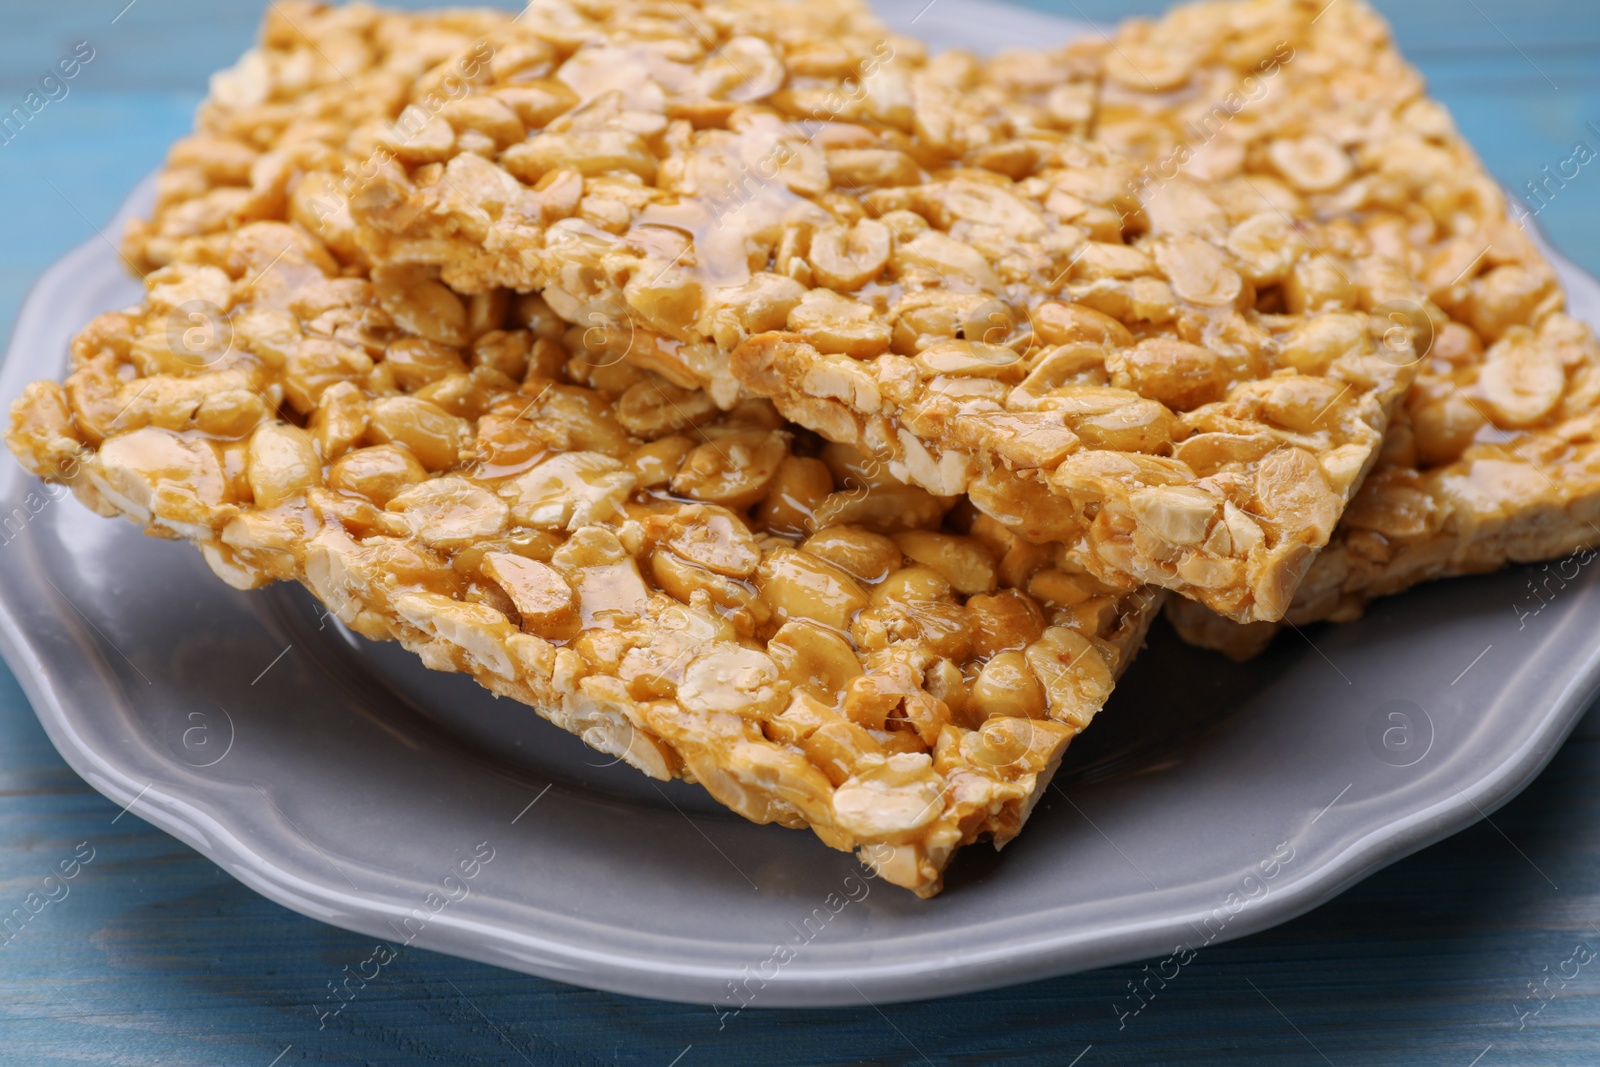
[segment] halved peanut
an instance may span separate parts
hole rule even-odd
[[[493,493],[458,476],[450,475],[421,482],[401,491],[387,502],[386,510],[403,516],[416,537],[430,546],[447,550],[457,550],[498,535],[506,530],[509,520],[509,507]]]
[[[890,327],[878,318],[870,305],[855,301],[827,289],[810,289],[788,314],[788,329],[803,336],[822,353],[838,353],[865,360],[880,355],[888,349],[891,338]]]
[[[877,220],[863,219],[850,228],[836,227],[820,230],[812,238],[808,257],[815,279],[819,284],[838,291],[854,291],[878,277],[888,263],[892,241],[889,228]]]
[[[1555,346],[1541,343],[1537,334],[1526,326],[1511,327],[1502,339],[1490,346],[1478,383],[1479,389],[1497,424],[1506,429],[1521,429],[1534,425],[1547,416],[1558,404],[1565,388],[1565,372],[1559,351]]]
[[[925,530],[913,530],[895,534],[894,541],[905,556],[932,569],[945,579],[954,590],[965,595],[993,592],[998,584],[994,559],[979,543],[968,538]]]
[[[1017,589],[1008,587],[992,595],[976,595],[969,598],[965,605],[971,624],[974,654],[981,658],[991,658],[1001,651],[1022,649],[1039,638],[1045,627],[1044,616],[1037,602]]]
[[[982,340],[991,339],[997,343],[1008,340],[1017,329],[1018,318],[1008,304],[984,293],[933,289],[912,291],[891,305],[893,349],[896,353],[909,356],[940,340],[957,338]]]
[[[427,268],[412,264],[377,266],[372,273],[374,291],[380,304],[401,328],[428,339],[460,348],[469,342],[466,307],[457,295],[431,276]]]
[[[467,368],[458,350],[453,347],[418,336],[409,336],[392,343],[385,351],[384,365],[389,368],[397,385],[409,392],[453,374],[465,374]]]
[[[726,713],[749,717],[776,715],[786,705],[790,686],[781,676],[777,666],[767,654],[735,645],[724,645],[700,655],[689,663],[677,691],[677,699],[687,710],[711,713]]]
[[[1467,398],[1453,393],[1420,404],[1410,409],[1411,423],[1419,462],[1425,466],[1437,466],[1454,462],[1471,443],[1488,420]]]
[[[850,644],[838,632],[807,619],[793,618],[780,627],[768,642],[767,650],[782,674],[795,688],[830,706],[836,706],[850,680],[862,674],[861,664]]]
[[[966,679],[956,660],[940,657],[924,672],[924,686],[929,695],[944,703],[956,722],[970,725],[966,715],[970,699],[970,690]]]
[[[1279,173],[1297,189],[1303,192],[1326,192],[1344,183],[1353,172],[1353,163],[1348,153],[1326,137],[1315,133],[1295,139],[1276,139],[1268,145],[1267,156]]]
[[[893,270],[900,275],[914,274],[942,280],[944,284],[994,294],[1004,289],[993,268],[977,248],[936,230],[928,230],[908,241],[898,242],[892,254]]]
[[[999,716],[1033,719],[1045,717],[1048,705],[1045,688],[1033,672],[1023,651],[1010,650],[997,653],[982,667],[970,690],[971,706],[978,720]]]
[[[800,301],[806,289],[792,278],[770,272],[754,273],[743,285],[719,288],[711,294],[710,317],[713,337],[721,347],[730,351],[750,335],[781,330],[786,327],[789,314]]]
[[[784,547],[773,548],[759,566],[757,582],[761,599],[770,607],[774,619],[781,624],[791,619],[808,619],[841,632],[848,630],[853,616],[870,602],[867,594],[852,576],[836,566],[808,553]]]
[[[864,756],[883,757],[886,749],[869,731],[854,723],[839,718],[820,725],[799,742],[808,759],[820,768],[835,787],[847,781]]]
[[[1309,434],[1338,425],[1340,418],[1337,402],[1350,392],[1349,386],[1328,378],[1295,375],[1276,379],[1262,400],[1262,412],[1271,422],[1297,433]]]
[[[915,362],[925,378],[940,376],[992,378],[1015,382],[1021,378],[1026,368],[1021,356],[1013,349],[1004,345],[965,340],[951,339],[930,344],[916,355]]]
[[[1200,477],[1208,477],[1231,465],[1253,463],[1278,447],[1280,442],[1274,435],[1265,432],[1246,434],[1218,433],[1196,433],[1174,447],[1173,457],[1186,465]]]
[[[1034,331],[1044,343],[1052,345],[1083,343],[1097,344],[1108,348],[1125,347],[1133,344],[1134,340],[1127,327],[1113,317],[1081,305],[1046,302],[1033,311],[1031,317]]]
[[[753,35],[737,35],[724,40],[700,69],[701,86],[707,96],[724,98],[741,103],[750,103],[770,95],[782,86],[788,75],[788,70],[767,41]]]
[[[1185,486],[1153,486],[1134,491],[1129,498],[1130,506],[1140,525],[1162,539],[1176,545],[1197,545],[1204,541],[1212,523],[1221,513],[1221,500],[1197,487]]]
[[[683,389],[653,375],[648,375],[627,389],[616,402],[616,420],[632,434],[648,440],[689,429],[707,421],[717,413],[716,405],[704,391]]]
[[[984,721],[981,728],[961,737],[960,752],[967,761],[987,774],[1009,779],[1025,774],[1036,774],[1050,766],[1076,731],[1050,720],[995,715]]]
[[[478,568],[482,574],[499,585],[510,598],[520,614],[523,630],[553,636],[562,636],[577,620],[576,597],[571,587],[557,571],[541,562],[508,552],[487,552]]]
[[[514,84],[493,90],[493,96],[512,109],[529,130],[539,130],[580,102],[580,98],[570,87],[557,79],[541,76],[549,67],[548,54],[553,51],[547,43],[536,39],[522,44],[509,46],[496,52],[496,62],[509,52],[522,56],[529,55],[529,49],[535,49],[537,58],[525,68],[532,80],[524,81],[522,75],[513,79]]]
[[[269,422],[259,426],[249,440],[246,474],[256,505],[262,508],[276,507],[308,489],[322,483],[322,465],[314,444],[306,432],[287,423]]]
[[[1117,349],[1106,358],[1106,365],[1112,385],[1160,402],[1175,411],[1186,411],[1221,398],[1226,392],[1229,382],[1225,364],[1220,356],[1206,348],[1169,337],[1147,339],[1130,348]]]
[[[408,449],[386,444],[357,449],[342,456],[330,466],[327,480],[330,487],[358,494],[381,507],[406,487],[420,482],[427,477],[427,471]]]
[[[578,530],[598,523],[615,522],[635,484],[634,476],[623,468],[620,462],[604,454],[591,452],[562,452],[544,459],[498,488],[499,495],[509,503],[513,519],[520,523],[543,528]]]
[[[361,389],[351,382],[341,382],[325,390],[308,420],[307,429],[314,439],[321,455],[326,459],[334,459],[348,452],[366,432],[368,417],[368,402]]]
[[[906,529],[935,526],[950,506],[950,498],[938,498],[916,486],[896,485],[832,493],[813,509],[811,526],[818,530],[837,525],[855,525],[889,533]]]
[[[1312,314],[1330,312],[1354,306],[1357,298],[1357,290],[1350,277],[1325,255],[1313,255],[1296,261],[1282,287],[1284,302],[1290,312],[1296,314]]]
[[[575,169],[585,177],[594,177],[617,171],[630,172],[649,182],[655,179],[656,161],[642,136],[626,130],[598,130],[558,133],[546,132],[510,147],[501,155],[501,161],[507,170],[526,181],[534,181],[549,172],[565,168]]]
[[[338,342],[320,338],[309,338],[297,344],[288,357],[283,380],[284,395],[296,412],[309,413],[315,408],[324,392],[338,383],[356,383],[366,378],[374,368],[373,359],[361,350]]]
[[[703,505],[683,508],[675,517],[662,543],[687,560],[722,575],[737,578],[746,578],[753,574],[761,559],[761,553],[749,531],[733,514],[721,508]]]
[[[1277,450],[1262,459],[1257,468],[1254,487],[1257,507],[1252,510],[1275,526],[1301,530],[1319,546],[1330,535],[1342,509],[1341,502],[1331,489],[1324,469],[1310,453],[1301,448],[1289,446]]]
[[[869,607],[857,614],[851,625],[851,634],[859,649],[871,653],[902,644],[933,656],[964,660],[971,654],[971,639],[967,618],[959,605],[941,599],[896,599]]]
[[[1086,448],[1127,453],[1159,453],[1170,444],[1177,424],[1172,412],[1159,402],[1138,396],[1102,410],[1069,416],[1068,424]]]
[[[1096,594],[1094,579],[1082,574],[1074,574],[1052,567],[1045,567],[1038,570],[1029,577],[1026,587],[1027,594],[1047,610],[1053,611],[1073,607],[1090,599]]]
[[[831,149],[826,153],[828,173],[834,183],[847,187],[902,186],[915,184],[919,178],[919,169],[915,161],[906,153],[891,149],[866,148]]]
[[[491,137],[500,149],[524,140],[527,131],[515,112],[508,104],[491,96],[468,96],[447,103],[440,113],[456,131],[477,130]]]
[[[472,363],[474,367],[491,367],[514,381],[521,381],[528,371],[534,338],[528,330],[506,330],[495,328],[478,335],[472,344]]]
[[[868,755],[861,758],[856,774],[835,789],[832,799],[834,821],[861,841],[894,843],[907,840],[940,815],[944,807],[944,781],[932,770],[930,758],[926,754],[898,753],[886,757]]]
[[[627,459],[627,466],[636,476],[640,488],[651,488],[667,485],[677,473],[686,457],[696,446],[694,441],[685,436],[673,435],[653,441],[639,447]]]
[[[1547,270],[1533,270],[1518,264],[1505,264],[1488,271],[1471,282],[1471,298],[1466,307],[1466,319],[1475,331],[1486,340],[1497,341],[1509,336],[1509,331],[1538,322],[1540,305],[1547,305],[1555,288],[1555,281]]]
[[[368,435],[378,444],[393,443],[405,445],[429,471],[443,471],[457,466],[461,460],[461,452],[470,435],[470,424],[427,401],[412,397],[385,397],[372,402]]]
[[[1245,277],[1255,285],[1269,285],[1281,281],[1308,247],[1305,239],[1284,216],[1275,211],[1262,211],[1244,220],[1232,228],[1227,237],[1227,246],[1241,266]]]
[[[708,441],[689,452],[671,483],[673,493],[739,510],[752,505],[764,496],[788,452],[788,435],[757,430],[733,432]]]
[[[873,588],[870,601],[876,606],[898,603],[909,603],[919,601],[941,600],[950,597],[952,585],[940,572],[931,567],[918,564],[895,570]]]
[[[633,560],[612,530],[596,525],[580,527],[552,555],[551,564],[565,576],[578,598],[581,628],[588,629],[598,626],[608,628],[638,616],[646,610],[652,595]]]
[[[1114,685],[1114,680],[1099,649],[1082,635],[1066,627],[1056,626],[1046,630],[1039,640],[1028,647],[1024,654],[1028,665],[1043,684],[1048,701],[1050,718],[1078,730],[1083,729],[1103,705]]]
[[[814,510],[833,490],[833,476],[820,459],[790,455],[784,459],[757,510],[756,517],[758,524],[769,532],[792,536],[802,536],[808,529]]]
[[[1180,299],[1204,306],[1225,306],[1233,303],[1242,293],[1242,278],[1228,264],[1212,244],[1196,236],[1182,235],[1155,244],[1155,259],[1165,273],[1174,292]]]
[[[650,573],[656,584],[662,591],[683,603],[704,607],[707,599],[711,605],[733,612],[744,611],[749,623],[764,622],[771,612],[758,598],[756,592],[746,583],[717,573],[687,560],[665,546],[659,546],[649,555]]]
[[[1284,363],[1306,374],[1315,375],[1323,374],[1334,360],[1351,353],[1359,353],[1365,348],[1366,332],[1363,321],[1359,316],[1347,314],[1330,314],[1315,317],[1299,325],[1284,341],[1280,357]]]
[[[820,530],[802,543],[802,551],[824,559],[864,582],[875,583],[883,581],[891,572],[900,568],[903,562],[903,552],[891,537],[862,528],[846,525],[833,525]]]
[[[824,444],[820,457],[831,473],[837,485],[846,490],[885,486],[901,486],[905,484],[890,474],[887,463],[875,457],[865,455],[849,445],[831,441]]]

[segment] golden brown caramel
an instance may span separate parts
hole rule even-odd
[[[174,244],[168,264],[151,274],[149,304],[97,319],[77,338],[67,383],[34,383],[14,407],[7,443],[31,470],[68,483],[91,508],[197,544],[216,574],[241,589],[283,579],[304,582],[345,625],[370,638],[399,640],[435,669],[463,671],[651,775],[690,777],[749,819],[812,829],[830,846],[857,850],[888,879],[929,896],[955,848],[981,836],[1014,837],[1065,746],[1104,701],[1157,608],[1154,593],[1121,594],[1046,552],[1002,568],[1017,540],[989,519],[952,515],[952,501],[894,481],[858,455],[785,424],[766,402],[748,401],[727,412],[633,364],[594,365],[574,328],[566,346],[537,336],[538,312],[505,298],[474,308],[426,276],[391,273],[376,281],[336,269],[319,241],[278,221]],[[232,324],[232,345],[206,363],[178,360],[168,343],[174,308],[203,287]],[[1031,700],[984,699],[1001,669]],[[1037,602],[1020,588],[1042,577],[1057,600]]]

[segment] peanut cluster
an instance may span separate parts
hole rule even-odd
[[[1156,189],[1177,160],[1183,173],[1297,216],[1315,217],[1357,253],[1347,267],[1368,311],[1384,305],[1420,328],[1418,373],[1388,434],[1379,463],[1352,503],[1331,543],[1309,570],[1286,617],[1294,623],[1358,617],[1367,600],[1432,578],[1491,570],[1510,562],[1555,558],[1600,540],[1599,346],[1590,327],[1567,316],[1556,275],[1442,106],[1427,98],[1422,77],[1401,58],[1383,21],[1364,3],[1321,4],[1306,0],[1234,0],[1182,7],[1154,22],[1129,24],[1108,43],[1089,40],[1052,60],[1057,69],[1096,70],[1095,138],[1146,162],[1140,181]],[[1273,627],[1229,627],[1192,605],[1174,605],[1171,612],[1193,639],[1245,656],[1259,649]],[[1254,80],[1265,86],[1253,101],[1244,95]],[[1270,77],[1258,69],[1270,57]]]

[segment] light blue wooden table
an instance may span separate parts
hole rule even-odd
[[[12,678],[0,667],[0,911],[9,911],[83,841],[94,851],[61,897],[0,948],[0,1065],[154,1064],[561,1065],[1047,1064],[1246,1063],[1418,1064],[1445,1067],[1600,1064],[1600,964],[1572,964],[1600,952],[1600,719],[1591,714],[1536,785],[1484,823],[1384,871],[1318,911],[1269,933],[1209,949],[1120,1030],[1114,1010],[1141,967],[1130,965],[948,1001],[852,1010],[746,1012],[720,1029],[714,1010],[597,993],[410,949],[334,1021],[319,1031],[316,1014],[329,976],[367,947],[365,939],[305,919],[253,894],[195,853],[89,790],[54,753]],[[135,181],[160,161],[165,145],[186,130],[209,71],[228,64],[250,41],[261,0],[84,0],[46,4],[8,0],[0,8],[0,113],[10,109],[78,41],[90,41],[96,57],[0,154],[0,323],[7,331],[29,283],[53,259],[96,232]],[[1405,46],[1499,178],[1514,189],[1570,156],[1577,139],[1599,146],[1600,6],[1591,0],[1379,0]],[[1557,244],[1590,270],[1600,272],[1600,167],[1587,167],[1539,216]],[[1097,20],[1156,10],[1160,0],[1055,0],[1039,5]],[[1536,1016],[1529,983],[1549,990]]]

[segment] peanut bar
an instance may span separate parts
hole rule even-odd
[[[238,589],[299,580],[357,634],[402,643],[433,669],[463,672],[653,777],[691,779],[751,821],[811,828],[828,846],[855,851],[885,878],[929,897],[956,847],[986,835],[1002,846],[1018,832],[1070,741],[1099,710],[1158,607],[1155,591],[1120,594],[955,502],[900,483],[863,457],[787,426],[764,400],[726,410],[629,362],[597,363],[540,298],[499,291],[462,298],[434,279],[370,278],[351,271],[301,228],[266,220],[168,245],[139,307],[98,317],[75,339],[66,383],[34,382],[13,407],[6,444],[32,472],[65,483],[100,515],[128,517],[152,535],[193,541],[216,574]],[[205,305],[225,311],[208,340],[188,316]],[[429,336],[431,318],[464,323],[459,345]]]
[[[938,495],[969,493],[976,506],[1031,541],[1064,542],[1075,565],[1128,592],[1152,582],[1243,620],[1277,618],[1373,461],[1390,411],[1413,373],[1403,330],[1386,349],[1344,281],[1343,250],[1313,236],[1316,226],[1255,205],[1237,213],[1195,184],[1153,206],[1130,194],[1132,166],[1083,136],[1084,110],[1070,63],[1056,72],[1068,93],[1023,93],[962,53],[929,58],[915,42],[888,33],[854,2],[725,4],[537,4],[486,37],[494,56],[465,81],[470,92],[432,112],[413,103],[396,123],[357,126],[341,149],[360,165],[302,181],[289,194],[293,218],[378,276],[442,280],[458,292],[538,291],[562,319],[587,328],[587,343],[730,407],[747,391],[772,397],[787,417],[888,462],[893,473]],[[1263,288],[1282,293],[1281,307],[1256,308]]]
[[[1421,326],[1419,370],[1377,464],[1305,579],[1285,619],[1295,624],[1356,618],[1370,598],[1395,593],[1421,581],[1558,557],[1600,542],[1600,348],[1590,327],[1566,315],[1558,277],[1524,229],[1526,211],[1513,210],[1440,104],[1427,97],[1422,77],[1399,55],[1386,24],[1363,0],[1244,0],[1183,6],[1158,21],[1130,23],[1108,44],[1090,41],[1072,50],[1071,69],[1097,67],[1103,84],[1096,110],[1095,137],[1148,162],[1140,182],[1158,188],[1175,167],[1213,185],[1224,197],[1315,217],[1355,251],[1362,306]],[[1190,604],[1169,609],[1186,638],[1244,657],[1255,653],[1277,629],[1270,625],[1234,626]]]

